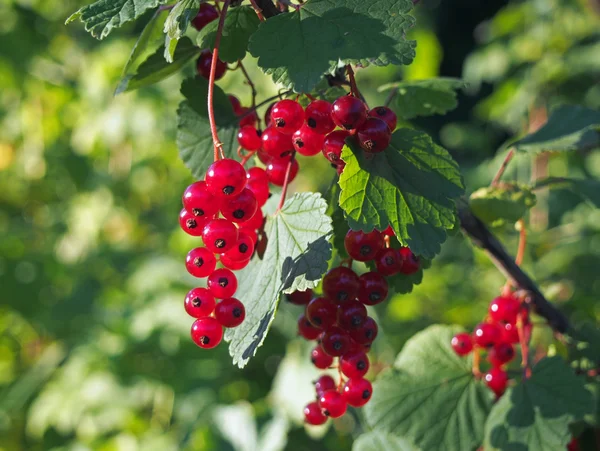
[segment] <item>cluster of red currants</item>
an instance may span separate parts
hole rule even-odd
[[[472,334],[460,333],[454,336],[451,341],[451,346],[456,353],[461,356],[467,355],[474,350],[478,353],[482,351],[487,353],[487,359],[491,367],[483,376],[486,385],[499,397],[504,393],[509,379],[505,366],[514,359],[515,355],[514,345],[520,342],[519,328],[527,334],[531,334],[531,325],[527,308],[523,306],[520,300],[512,294],[508,294],[494,298],[489,307],[487,321],[477,325]]]
[[[210,166],[203,181],[198,181],[189,186],[183,194],[183,207],[179,219],[181,228],[190,235],[202,238],[204,246],[192,249],[186,256],[186,268],[191,275],[200,278],[207,278],[206,288],[194,288],[187,295],[184,303],[186,312],[196,320],[192,325],[191,336],[195,343],[202,348],[213,348],[221,342],[223,335],[223,327],[235,327],[243,322],[245,315],[244,305],[234,297],[238,283],[234,272],[247,266],[254,252],[258,237],[257,231],[263,228],[264,218],[261,208],[268,198],[269,192],[268,180],[265,171],[258,167],[246,171],[240,163],[231,159],[220,159]],[[221,267],[217,268],[217,258]],[[222,299],[217,304],[215,299]]]
[[[192,26],[199,31],[211,22],[219,18],[219,12],[213,5],[206,3],[201,3],[199,11],[195,18],[191,22]],[[207,49],[201,51],[201,53],[197,61],[196,66],[198,74],[207,79],[209,79],[212,61],[212,52]],[[227,64],[221,60],[217,59],[215,74],[215,80],[218,80],[223,77],[227,70]]]
[[[371,383],[364,377],[369,369],[370,363],[367,354],[378,333],[377,322],[368,315],[366,306],[373,306],[384,301],[388,294],[388,285],[384,276],[390,276],[398,273],[411,274],[419,270],[419,259],[407,248],[396,250],[385,246],[389,241],[384,233],[375,230],[371,232],[349,231],[345,238],[345,247],[351,258],[347,261],[375,262],[377,270],[358,275],[350,267],[340,266],[332,269],[324,276],[322,284],[323,296],[313,297],[312,291],[295,292],[287,296],[289,302],[305,306],[305,310],[298,320],[298,332],[304,339],[317,341],[317,345],[311,352],[311,361],[319,369],[337,367],[339,374],[338,384],[330,375],[322,375],[315,383],[317,400],[308,404],[304,409],[305,421],[312,425],[324,424],[328,417],[337,418],[346,412],[347,406],[360,407],[368,403],[372,393]],[[337,366],[333,363],[337,357]]]

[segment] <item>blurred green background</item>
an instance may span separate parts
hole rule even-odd
[[[302,424],[302,407],[313,396],[310,383],[316,373],[309,364],[306,345],[294,337],[298,307],[283,304],[266,343],[243,371],[232,366],[226,344],[212,351],[200,351],[189,339],[190,320],[182,308],[183,295],[195,284],[184,270],[183,258],[193,241],[178,228],[181,193],[193,179],[178,157],[174,136],[181,78],[193,73],[193,67],[155,86],[116,97],[112,95],[130,51],[148,16],[98,43],[79,24],[63,25],[66,18],[87,1],[71,0],[1,0],[0,5],[0,451],[27,450],[145,450],[348,450],[364,426],[359,410],[327,427],[306,432]],[[522,133],[531,108],[546,109],[564,102],[600,108],[600,6],[596,0],[533,0],[527,1],[423,0],[417,7],[418,26],[411,33],[418,42],[416,62],[410,67],[359,70],[359,85],[371,104],[381,103],[388,93],[377,93],[377,86],[390,81],[446,76],[466,78],[470,85],[459,97],[459,108],[447,115],[415,120],[412,125],[427,130],[459,160],[470,192],[489,183],[505,154],[495,151],[509,136]],[[599,320],[600,212],[567,191],[539,192],[538,205],[531,215],[531,233],[524,267],[538,280],[545,293],[575,320]],[[505,282],[499,272],[461,236],[451,238],[413,293],[395,297],[378,308],[382,332],[373,352],[375,372],[389,364],[409,336],[435,322],[472,325],[484,316],[487,304]],[[599,152],[517,158],[506,175],[524,182],[546,173],[557,176],[600,177]],[[324,190],[333,175],[322,159],[302,160],[303,169],[292,190]],[[218,84],[248,105],[251,93],[237,73],[230,73]],[[263,96],[277,91],[249,60],[248,67]],[[498,233],[514,254],[517,232],[509,226]],[[537,329],[539,341],[551,339],[543,324]]]

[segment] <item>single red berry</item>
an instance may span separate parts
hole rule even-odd
[[[474,328],[473,336],[473,340],[475,344],[481,347],[490,347],[499,342],[501,337],[501,329],[499,325],[490,323],[481,323]]]
[[[238,117],[239,115],[240,119],[239,123],[240,127],[251,126],[255,126],[258,121],[258,116],[255,110],[251,111],[249,107],[240,107]]]
[[[305,124],[292,135],[292,143],[295,150],[302,155],[307,156],[314,156],[321,152],[323,147],[325,136],[317,133],[307,125]]]
[[[409,275],[416,273],[420,268],[420,261],[418,257],[407,247],[401,247],[398,251],[401,261],[401,266],[400,271],[402,274]]]
[[[501,342],[494,345],[488,352],[488,361],[495,367],[499,367],[511,361],[515,356],[515,351],[512,344]]]
[[[233,248],[238,240],[238,230],[232,222],[226,219],[217,218],[210,221],[204,226],[202,237],[206,248],[214,253],[224,253]]]
[[[304,305],[308,304],[311,300],[313,296],[313,291],[309,289],[305,291],[295,291],[292,293],[286,295],[286,299],[291,303],[297,305]]]
[[[271,117],[272,125],[280,132],[287,135],[291,135],[302,126],[305,116],[302,106],[294,100],[285,99],[275,103],[272,107],[270,117]]]
[[[347,131],[343,130],[335,130],[327,135],[324,140],[322,152],[325,157],[333,164],[337,166],[343,163],[341,159],[342,150],[345,144],[345,139],[351,134]]]
[[[344,242],[345,248],[351,258],[358,261],[364,262],[373,260],[379,251],[384,248],[384,241],[381,232],[374,230],[370,232],[357,231],[349,230],[345,237]]]
[[[191,317],[198,318],[205,317],[211,315],[215,307],[215,297],[205,288],[194,288],[188,292],[185,298],[184,305],[185,310]]]
[[[506,323],[501,325],[501,341],[513,344],[519,343],[519,336],[518,329],[516,324]]]
[[[370,364],[366,353],[359,351],[360,352],[347,353],[340,357],[339,363],[342,373],[351,379],[362,378],[368,372]]]
[[[228,95],[228,98],[232,106],[235,115],[239,116],[241,113],[241,107],[242,109],[241,103],[237,97],[233,95]]]
[[[334,324],[336,320],[337,312],[337,305],[329,299],[324,297],[318,297],[313,299],[307,304],[306,311],[306,318],[316,327],[325,329]]]
[[[313,100],[307,107],[305,111],[305,121],[307,126],[320,135],[324,135],[330,133],[335,128],[335,124],[331,118],[332,106],[329,102],[322,100]]]
[[[357,274],[350,268],[339,266],[329,271],[323,279],[323,292],[325,296],[334,301],[339,303],[355,299],[358,294],[359,286],[359,279]]]
[[[402,261],[399,253],[397,249],[388,248],[386,249],[381,249],[376,256],[375,261],[376,267],[378,272],[385,276],[389,276],[397,274],[400,272],[402,265]]]
[[[351,378],[344,384],[342,395],[346,403],[354,407],[360,407],[365,405],[370,399],[372,395],[372,384],[367,380],[363,378],[355,379]]]
[[[230,298],[235,294],[238,285],[236,276],[234,274],[231,270],[224,268],[219,268],[209,275],[207,281],[207,287],[215,298],[220,299]]]
[[[327,420],[327,416],[323,414],[319,405],[315,400],[305,406],[304,410],[304,414],[305,422],[310,425],[320,425],[324,424]]]
[[[261,134],[254,126],[250,125],[246,125],[239,130],[237,136],[238,142],[241,147],[249,151],[255,151],[261,148],[262,144]]]
[[[351,299],[341,304],[337,312],[337,324],[344,329],[348,330],[360,328],[364,322],[367,316],[367,309],[361,302]]]
[[[282,159],[286,161],[290,159],[293,152],[293,145],[291,136],[282,134],[275,127],[271,126],[263,131],[261,136],[262,146],[262,150],[272,159]]]
[[[379,272],[368,272],[363,274],[359,278],[359,292],[358,297],[359,301],[366,305],[375,305],[382,302],[387,298],[388,292],[388,285],[384,277]]]
[[[209,192],[219,199],[228,198],[232,198],[240,194],[247,184],[246,172],[243,166],[237,161],[230,159],[221,159],[211,164],[205,176],[206,187]]]
[[[305,315],[301,315],[298,320],[298,332],[301,336],[307,340],[313,340],[317,339],[322,332],[323,332],[321,328],[316,327],[307,319]]]
[[[243,229],[238,229],[238,239],[236,245],[231,249],[223,254],[228,259],[235,261],[245,261],[249,260],[252,256],[254,251],[255,245],[252,236],[250,236],[249,232]]]
[[[202,247],[203,248],[194,248],[186,255],[186,268],[191,275],[200,278],[206,277],[214,271],[216,264],[216,260],[214,254],[206,248]]]
[[[512,324],[516,323],[521,304],[519,300],[513,296],[504,296],[496,297],[491,303],[489,307],[489,314],[492,320],[498,322],[503,322]]]
[[[223,331],[222,327],[216,319],[212,317],[204,317],[196,320],[193,324],[191,330],[191,336],[193,341],[200,347],[206,349],[211,349],[217,346],[222,341],[223,335]]]
[[[335,418],[341,417],[346,412],[347,406],[346,402],[340,393],[335,390],[329,390],[324,392],[319,399],[319,405],[324,415],[328,417]]]
[[[192,19],[191,23],[194,28],[199,31],[203,29],[207,24],[215,20],[220,16],[217,10],[213,5],[206,3],[202,3],[198,13],[194,19]]]
[[[487,386],[499,397],[503,394],[507,386],[508,382],[508,376],[506,372],[500,368],[495,367],[488,372],[484,375],[484,379]]]
[[[347,130],[357,129],[359,127],[364,123],[367,118],[367,106],[359,99],[352,96],[344,96],[337,99],[333,104],[331,116],[335,124],[340,127]]]
[[[244,268],[250,263],[251,259],[243,260],[234,260],[226,254],[221,254],[219,259],[220,259],[221,264],[227,268],[233,271],[240,270]]]
[[[265,170],[257,167],[252,167],[247,172],[247,188],[253,192],[256,198],[259,208],[263,206],[266,202],[270,196],[269,189],[269,180]]]
[[[203,227],[208,220],[207,218],[197,217],[184,208],[180,211],[179,220],[179,224],[183,231],[192,236],[201,236]]]
[[[373,117],[369,117],[357,130],[356,136],[357,136],[359,145],[367,152],[372,153],[378,153],[384,151],[389,146],[391,139],[391,132],[387,125],[383,120]]]
[[[372,317],[367,317],[365,321],[361,327],[357,329],[352,330],[349,332],[352,339],[359,344],[364,345],[369,345],[374,341],[377,336],[378,332],[378,327],[375,321]]]
[[[451,341],[451,345],[453,349],[457,355],[462,356],[469,354],[473,348],[473,344],[472,339],[470,334],[462,332],[464,333],[459,333],[454,336]]]
[[[265,219],[261,209],[257,209],[256,213],[247,221],[239,225],[240,230],[251,230],[253,231],[262,229]]]
[[[198,181],[187,187],[182,197],[183,206],[188,212],[201,219],[212,219],[218,212],[218,202],[215,202],[214,196],[210,193],[209,193],[205,181]]]
[[[349,350],[351,343],[350,337],[346,331],[336,326],[331,326],[326,329],[322,336],[321,345],[324,351],[331,356],[340,356],[344,354]]]
[[[316,368],[323,369],[329,368],[333,362],[333,357],[325,353],[320,345],[317,345],[311,352],[311,361]]]
[[[201,52],[200,56],[197,61],[196,67],[199,75],[206,79],[210,79],[210,75],[213,53],[209,50],[205,50]],[[215,71],[215,80],[221,79],[224,75],[227,69],[227,64],[219,59],[217,59]]]
[[[573,437],[571,441],[568,443],[567,447],[567,451],[580,451],[580,447],[578,439],[575,437]]]
[[[245,309],[243,304],[236,298],[231,297],[222,300],[215,306],[215,317],[220,324],[225,327],[230,328],[236,327],[242,323],[245,317]]]
[[[314,384],[317,396],[319,397],[326,391],[331,390],[335,390],[337,386],[334,380],[331,376],[327,375],[321,375]]]
[[[285,182],[285,178],[289,161],[274,160],[269,163],[266,170],[270,183],[276,186],[283,186]],[[298,172],[299,168],[299,163],[295,159],[291,162],[291,166],[288,179],[288,183],[292,182],[295,178]]]
[[[384,106],[380,106],[372,109],[368,112],[368,116],[378,118],[384,121],[387,125],[391,133],[396,129],[397,121],[397,117],[395,113],[389,108]]]
[[[247,222],[255,215],[258,209],[258,202],[253,192],[249,188],[244,188],[238,196],[221,200],[221,214],[228,220],[238,224]]]

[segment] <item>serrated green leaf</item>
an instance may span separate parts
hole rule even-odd
[[[111,32],[113,28],[117,28],[128,22],[136,19],[149,9],[156,7],[166,1],[164,0],[99,0],[91,4],[81,8],[67,19],[66,24],[70,23],[79,18],[84,23],[85,29],[91,33],[94,38],[103,39]]]
[[[177,46],[179,41],[183,36],[190,22],[198,13],[200,4],[200,0],[179,0],[171,10],[164,24],[165,41],[164,54],[164,59],[169,63],[173,63]]]
[[[341,158],[347,163],[339,181],[341,187],[340,204],[352,229],[369,231],[373,229],[384,230],[391,225],[399,241],[418,255],[430,258],[440,251],[440,244],[445,241],[448,229],[452,229],[456,222],[456,207],[453,199],[462,195],[464,188],[458,166],[447,151],[434,143],[428,135],[420,131],[400,129],[393,134],[390,145],[385,151],[374,155],[367,155],[350,138]]]
[[[485,419],[491,407],[493,395],[482,382],[475,379],[471,370],[472,357],[458,357],[450,345],[451,338],[461,328],[437,325],[428,328],[414,336],[408,341],[396,360],[395,370],[382,374],[374,384],[372,400],[365,406],[365,417],[369,425],[377,431],[388,432],[410,440],[423,450],[432,451],[458,451],[473,450],[482,443]]]
[[[427,116],[437,114],[443,114],[456,108],[458,104],[456,91],[465,87],[466,83],[459,79],[449,78],[435,78],[437,79],[419,80],[412,80],[384,85],[379,88],[379,91],[392,89],[397,91],[394,101],[392,106],[398,117],[405,119],[411,119],[418,116]]]
[[[345,248],[344,240],[349,228],[344,216],[343,212],[339,205],[339,198],[341,190],[337,182],[337,175],[333,180],[325,196],[328,203],[327,215],[332,218],[333,234],[332,244],[339,257],[344,259],[349,257]]]
[[[213,161],[213,142],[209,124],[207,103],[208,81],[200,77],[184,80],[180,91],[186,99],[180,105],[178,109],[178,125],[176,138],[180,156],[185,164],[196,178],[203,178],[207,169]],[[237,158],[237,133],[239,126],[239,118],[233,113],[233,109],[226,94],[217,86],[215,86],[213,105],[219,138],[223,144],[223,151],[226,158]]]
[[[404,438],[396,436],[392,434],[383,432],[375,431],[360,435],[353,444],[352,451],[419,451],[419,449],[408,440]]]
[[[329,236],[332,230],[331,219],[326,215],[327,203],[318,193],[298,193],[286,201],[281,211],[268,221],[265,230],[269,241],[262,261],[256,258],[249,266],[236,274],[238,278],[238,293],[243,293],[242,301],[246,309],[246,317],[243,323],[236,328],[227,330],[225,339],[230,342],[229,350],[235,364],[242,368],[255,354],[257,349],[263,342],[273,320],[282,292],[289,293],[298,290],[302,291],[316,287],[325,272],[332,252]]]
[[[260,21],[252,7],[248,6],[240,6],[229,10],[224,22],[223,31],[219,49],[219,58],[224,61],[229,63],[233,63],[244,58],[247,50],[250,37],[255,33],[258,28]],[[197,42],[201,48],[206,48],[210,49],[214,48],[218,25],[218,21],[213,21],[203,28],[198,36]]]
[[[554,110],[545,125],[537,131],[514,143],[517,150],[527,152],[556,151],[571,151],[594,148],[600,146],[600,111],[592,110],[581,106],[565,105]]]
[[[508,389],[492,409],[486,423],[484,448],[488,451],[510,451],[514,450],[543,451],[564,451],[571,438],[569,424],[593,412],[595,407],[592,396],[585,388],[583,379],[576,376],[560,356],[541,359],[533,368],[531,377],[514,387]]]
[[[117,94],[137,89],[154,84],[167,78],[177,72],[191,60],[199,54],[199,49],[194,45],[190,39],[184,37],[181,41],[174,55],[174,59],[171,64],[167,63],[163,56],[164,52],[164,47],[160,48],[140,65],[135,73],[122,79],[115,92]]]
[[[363,65],[410,64],[414,58],[415,42],[405,40],[406,32],[414,23],[414,19],[408,14],[412,7],[411,0],[379,0],[375,2],[367,2],[360,0],[309,0],[296,11],[282,14],[261,23],[257,32],[251,36],[249,49],[250,53],[258,59],[258,65],[277,82],[298,92],[310,92],[324,73],[328,73],[335,69],[339,63],[359,63]],[[285,52],[281,52],[281,41],[272,36],[285,36]]]
[[[527,211],[535,206],[537,199],[535,195],[528,186],[512,183],[503,183],[502,185],[486,187],[480,189],[471,194],[470,199],[470,206],[475,215],[485,222],[494,226],[501,226],[507,222],[514,223],[523,217]]]

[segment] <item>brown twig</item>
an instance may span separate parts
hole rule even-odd
[[[514,149],[510,149],[493,179],[491,183],[491,186],[497,186],[508,165],[512,159],[514,155]]]
[[[262,15],[262,10],[255,0],[249,0],[258,17],[260,21],[264,21],[266,20],[263,14]]]

